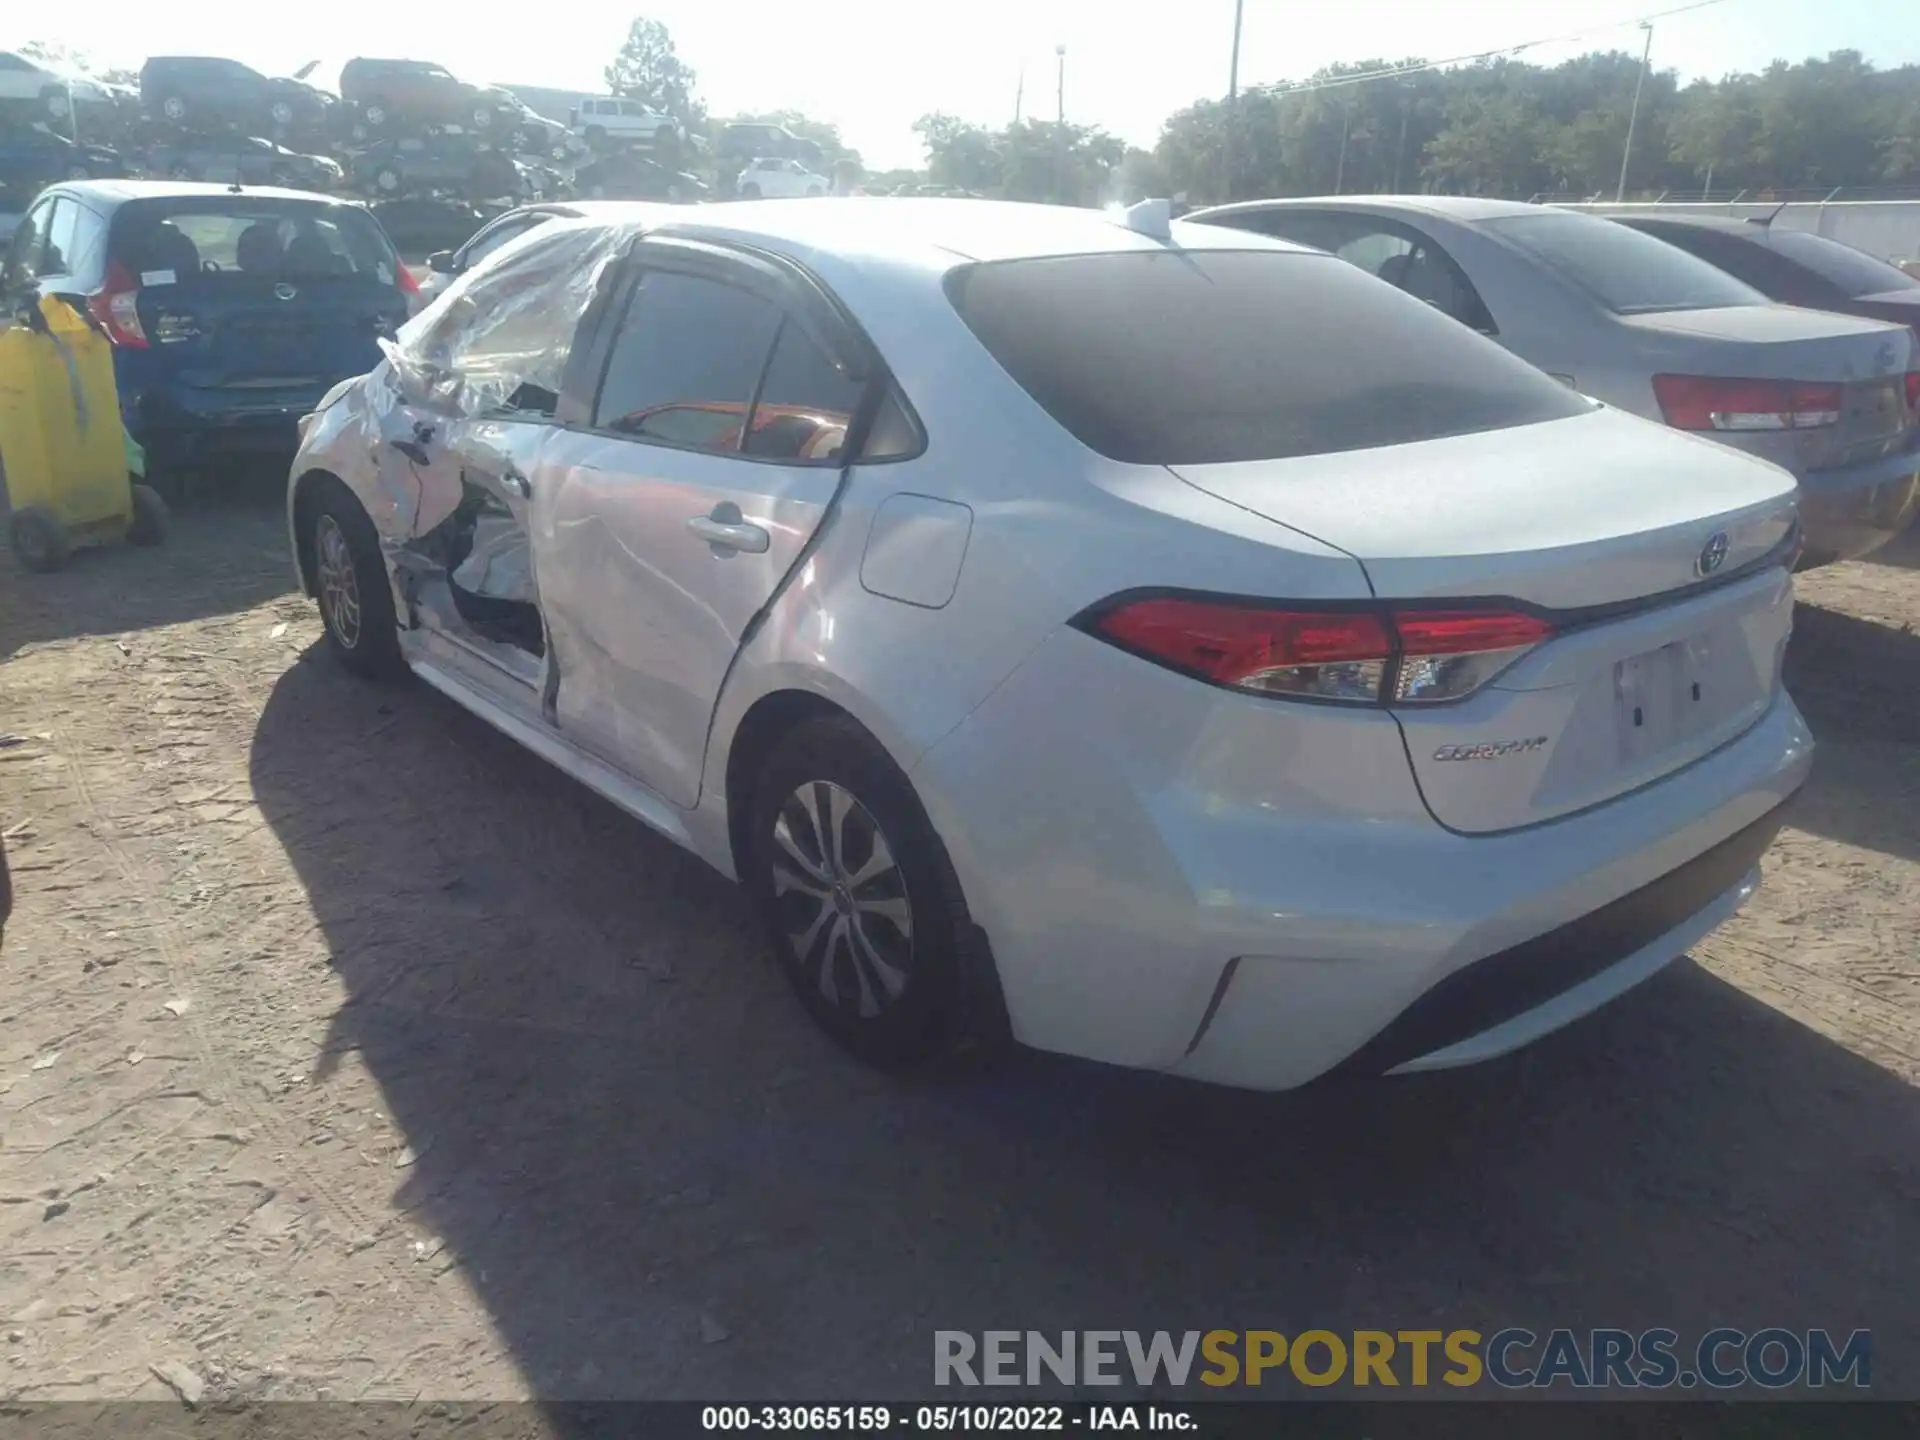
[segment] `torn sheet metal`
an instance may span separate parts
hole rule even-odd
[[[508,405],[523,389],[550,397],[558,395],[576,329],[607,269],[639,233],[636,226],[565,220],[547,223],[507,246],[458,280],[383,347],[406,402],[443,414],[473,416]]]

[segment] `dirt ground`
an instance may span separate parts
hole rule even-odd
[[[1875,1392],[1920,1397],[1920,545],[1804,578],[1790,681],[1822,744],[1813,783],[1750,908],[1695,953],[1606,1012],[1523,1054],[1483,1068],[1328,1094],[1248,1096],[1030,1055],[985,1073],[900,1084],[859,1069],[814,1034],[769,966],[735,889],[424,688],[356,684],[327,661],[312,605],[292,593],[279,513],[271,497],[188,515],[165,550],[99,550],[52,578],[0,567],[0,814],[19,894],[0,973],[0,1398],[170,1396],[153,1367],[185,1366],[213,1397],[916,1397],[930,1385],[933,1329],[1615,1326],[1872,1328]]]

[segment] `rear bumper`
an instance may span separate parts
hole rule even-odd
[[[1668,874],[1584,916],[1455,971],[1425,993],[1337,1068],[1353,1074],[1401,1073],[1473,1063],[1506,1053],[1597,1008],[1657,971],[1731,915],[1759,884],[1758,863],[1784,822],[1788,801]]]
[[[1911,448],[1861,464],[1832,470],[1799,472],[1800,506],[1807,545],[1801,568],[1865,556],[1885,545],[1911,523],[1920,502],[1920,452]]]
[[[325,385],[286,390],[246,390],[216,391],[166,384],[121,390],[122,415],[129,433],[164,464],[206,451],[293,451],[298,443],[297,420],[314,408],[327,391]]]
[[[1401,734],[1389,717],[1223,696],[1072,632],[1054,636],[910,772],[991,946],[1015,1038],[1036,1047],[1254,1089],[1290,1089],[1345,1063],[1381,1071],[1483,1059],[1571,1021],[1683,952],[1739,903],[1756,855],[1811,767],[1812,736],[1784,692],[1749,730],[1682,770],[1579,813],[1514,831],[1469,837],[1440,828],[1420,801]],[[1476,1048],[1456,1046],[1510,1026]]]

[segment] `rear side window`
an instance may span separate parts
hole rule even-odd
[[[741,446],[749,454],[792,461],[838,461],[865,387],[844,374],[798,323],[789,318],[782,325],[762,381],[750,431]]]
[[[1765,242],[1777,253],[1811,270],[1852,298],[1917,288],[1914,279],[1893,265],[1839,242],[1805,232],[1788,230],[1771,230]]]
[[[218,283],[222,277],[295,282],[360,277],[388,287],[395,284],[397,259],[376,222],[365,212],[350,206],[269,201],[184,203],[125,206],[114,219],[113,256],[135,273],[170,269],[179,284],[194,276],[202,283]]]
[[[1401,444],[1541,422],[1585,413],[1591,404],[1436,310],[1330,256],[1274,251],[1165,250],[1019,260],[963,267],[949,276],[948,295],[965,322],[1010,375],[1067,430],[1102,456],[1131,463],[1177,465],[1274,459]]]
[[[1545,212],[1480,221],[1480,227],[1508,241],[1578,286],[1609,310],[1619,315],[1766,304],[1766,298],[1758,291],[1686,251],[1610,220],[1568,212]]]

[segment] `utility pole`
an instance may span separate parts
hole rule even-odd
[[[1406,144],[1410,114],[1414,93],[1413,87],[1405,82],[1401,82],[1404,93],[1402,117],[1394,163],[1392,187],[1392,192],[1399,195],[1403,160]]]
[[[1059,203],[1067,203],[1069,198],[1066,177],[1066,143],[1064,97],[1064,65],[1066,50],[1065,44],[1058,44],[1055,50],[1057,62],[1057,117],[1055,139],[1056,192]]]
[[[1653,28],[1651,21],[1642,21],[1639,26],[1645,33],[1642,62],[1636,82],[1630,114],[1619,181],[1616,194],[1616,204],[1623,202],[1640,99],[1647,72]]]
[[[1237,119],[1238,71],[1241,43],[1244,0],[1235,0],[1230,62],[1229,89],[1225,119],[1225,131],[1223,143],[1223,199],[1230,203],[1234,197]]]
[[[1022,58],[1019,69],[1016,90],[1016,95],[1013,119],[1013,123],[1016,127],[1020,124],[1022,112],[1024,95],[1024,58]]]

